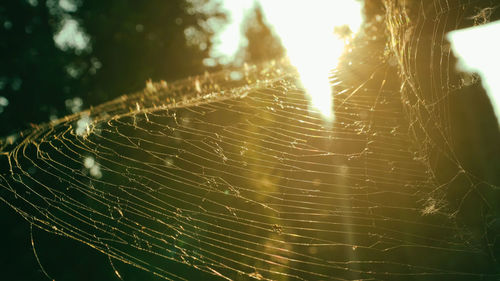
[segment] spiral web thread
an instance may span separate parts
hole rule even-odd
[[[119,261],[141,268],[168,280],[392,280],[496,280],[500,275],[487,228],[478,234],[457,222],[457,213],[463,206],[446,204],[445,192],[457,177],[466,177],[465,189],[476,187],[475,178],[456,161],[451,161],[452,178],[442,182],[429,155],[438,154],[454,160],[448,132],[447,97],[456,89],[445,74],[452,72],[449,62],[449,50],[431,55],[434,83],[445,86],[426,97],[416,66],[418,57],[414,49],[426,43],[421,31],[427,24],[435,25],[434,43],[444,44],[444,30],[458,27],[462,14],[476,2],[435,0],[432,14],[424,1],[386,2],[386,20],[369,24],[354,50],[332,75],[336,120],[328,125],[317,112],[310,112],[306,95],[297,85],[296,76],[285,63],[274,63],[263,66],[247,66],[240,70],[243,80],[232,80],[231,71],[204,75],[168,85],[149,83],[144,91],[32,129],[14,143],[4,143],[1,156],[0,198],[35,226],[82,242]],[[380,30],[386,21],[391,34],[392,54],[384,54],[385,39],[380,39]],[[421,8],[416,20],[405,9]],[[431,127],[426,117],[436,120]],[[444,56],[435,61],[433,55]]]

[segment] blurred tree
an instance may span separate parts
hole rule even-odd
[[[266,23],[260,7],[258,7],[255,12],[254,17],[249,22],[246,27],[246,36],[248,39],[248,44],[246,52],[246,61],[260,62],[267,61],[280,57],[284,54],[284,48],[278,38],[273,33]]]
[[[35,122],[48,119],[51,112],[63,110],[63,102],[71,93],[72,79],[66,74],[64,66],[71,62],[71,55],[61,51],[54,44],[53,35],[58,19],[50,14],[46,6],[46,0],[36,1],[4,1],[0,6],[0,43],[0,95],[6,98],[9,104],[5,107],[0,115],[0,135],[5,135],[26,126],[30,122]]]
[[[146,79],[161,80],[173,80],[202,72],[203,68],[202,60],[207,54],[208,47],[186,46],[184,31],[187,26],[197,25],[203,14],[188,13],[186,1],[181,0],[163,1],[159,0],[141,1],[124,0],[120,1],[36,0],[22,0],[18,1],[4,1],[0,6],[0,76],[0,94],[4,105],[0,114],[0,137],[27,127],[29,123],[39,123],[71,113],[72,106],[64,101],[78,97],[82,107],[98,104],[117,96],[142,89]],[[72,40],[80,41],[76,43],[66,42]],[[65,26],[68,22],[74,25]]]
[[[146,1],[124,0],[115,1],[43,0],[11,0],[0,2],[0,137],[10,135],[37,123],[45,122],[52,118],[59,118],[92,105],[96,105],[120,95],[131,93],[142,89],[146,80],[174,80],[204,71],[202,59],[206,57],[209,46],[187,46],[185,39],[185,29],[189,26],[196,26],[204,19],[205,15],[187,10],[190,5],[183,0],[150,0]],[[41,263],[53,277],[59,280],[118,280],[107,258],[84,245],[43,232],[34,230],[34,239]],[[2,280],[47,280],[37,263],[31,247],[29,224],[21,220],[10,207],[1,204],[0,211],[5,231],[0,233],[3,243],[0,264]],[[151,279],[151,275],[131,267],[126,267],[115,261],[115,265],[132,280]]]
[[[184,32],[187,26],[196,25],[199,15],[187,14],[185,1],[181,0],[165,1],[160,0],[146,1],[97,1],[85,1],[78,11],[78,15],[82,20],[84,28],[91,36],[92,52],[85,56],[87,70],[82,80],[86,85],[88,93],[87,98],[89,103],[95,104],[106,101],[115,96],[142,89],[147,79],[159,80],[164,79],[173,80],[202,72],[203,68],[202,60],[206,55],[206,47],[204,50],[186,46]],[[95,73],[92,68],[96,61],[103,66]]]

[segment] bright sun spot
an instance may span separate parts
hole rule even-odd
[[[355,35],[363,22],[363,1],[357,0],[310,0],[306,1],[292,0],[265,0],[212,0],[200,8],[200,10],[218,7],[226,14],[228,20],[225,26],[217,25],[211,26],[216,32],[211,40],[213,45],[210,53],[213,60],[223,64],[230,62],[238,62],[238,49],[247,45],[247,40],[244,36],[244,20],[254,11],[255,7],[260,6],[267,24],[280,39],[286,50],[291,63],[297,68],[303,85],[310,97],[312,107],[319,111],[325,119],[333,120],[333,101],[329,77],[332,70],[336,68],[340,57],[345,49],[345,44],[349,37]],[[197,4],[198,0],[188,0]],[[341,31],[336,33],[336,29]]]
[[[500,56],[497,51],[500,50],[500,41],[498,37],[500,33],[500,21],[492,23],[451,32],[447,35],[452,45],[452,49],[454,53],[458,58],[458,63],[457,68],[462,71],[478,73],[481,77],[482,83],[490,99],[500,127],[500,79],[498,79],[498,70],[500,63]]]
[[[280,38],[290,60],[293,65],[297,68],[303,85],[310,97],[311,105],[321,112],[322,116],[329,120],[333,119],[333,101],[329,76],[331,72],[337,65],[339,59],[345,48],[345,38],[335,33],[335,29],[346,30],[346,25],[353,34],[358,31],[363,21],[362,10],[363,6],[362,2],[354,0],[310,0],[308,1],[261,1],[260,5],[270,26]]]

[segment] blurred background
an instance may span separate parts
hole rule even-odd
[[[172,81],[210,71],[216,71],[229,64],[265,61],[282,56],[282,47],[265,25],[260,12],[256,11],[241,30],[238,22],[233,32],[247,34],[246,49],[240,52],[238,37],[230,45],[232,57],[222,57],[210,51],[213,44],[221,44],[212,34],[235,20],[228,17],[219,1],[197,0],[150,0],[146,1],[126,0],[113,1],[81,0],[9,0],[0,2],[0,137],[8,137],[33,125],[54,120],[110,100],[116,97],[142,90],[147,79]],[[107,257],[77,242],[35,230],[33,234],[41,260],[59,280],[113,280],[117,279]],[[3,226],[0,256],[1,280],[47,280],[37,262],[32,250],[29,225],[5,204],[0,204],[0,221]],[[127,280],[151,280],[152,276],[129,266],[116,265],[127,275]]]
[[[248,48],[236,58],[220,58],[210,50],[214,40],[213,33],[232,21],[219,1],[198,0],[106,1],[53,0],[22,0],[18,1],[4,1],[0,6],[0,125],[0,136],[7,136],[34,124],[59,118],[125,94],[132,93],[143,89],[147,79],[171,81],[202,73],[219,69],[221,64],[236,63],[243,61],[256,62],[279,56],[282,51],[279,41],[275,40],[267,27],[263,24],[261,14],[257,11],[242,32],[247,33]],[[236,37],[231,44],[237,49],[239,42]]]
[[[140,91],[148,80],[168,82],[245,63],[259,63],[283,57],[284,51],[279,39],[275,38],[262,13],[258,8],[249,14],[233,12],[230,16],[223,1],[199,0],[111,0],[107,1],[85,0],[8,0],[0,3],[0,138],[8,138],[37,124],[55,120],[124,95]],[[40,264],[57,280],[118,280],[115,269],[127,280],[156,280],[153,275],[117,261],[112,262],[104,255],[81,243],[33,228],[6,204],[0,204],[1,239],[0,264],[0,280],[47,280]],[[483,93],[478,101],[476,93],[482,91],[476,82],[475,88],[465,88],[450,117],[456,124],[457,151],[463,152],[467,170],[474,170],[478,174],[485,173],[488,180],[495,183],[500,182],[497,156],[500,152],[495,141],[500,138],[496,125],[489,102]],[[382,21],[384,13],[382,0],[365,2],[366,21],[373,23],[373,43],[383,50],[386,40]],[[430,44],[434,26],[427,25],[420,31],[418,44]],[[392,56],[380,57],[394,72],[398,64]],[[422,78],[422,90],[430,83]],[[433,64],[424,60],[418,62],[426,66]],[[491,1],[483,0],[483,5],[491,5]],[[227,30],[227,34],[216,34],[222,30]],[[441,164],[435,164],[436,170],[441,169]],[[492,199],[500,198],[496,191]],[[494,223],[500,225],[499,221],[495,215]],[[232,39],[223,41],[222,35]],[[500,18],[497,12],[493,18]]]

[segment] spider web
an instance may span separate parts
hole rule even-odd
[[[318,112],[311,112],[306,94],[297,84],[297,74],[283,61],[204,75],[173,83],[148,83],[144,92],[127,96],[21,133],[18,140],[3,143],[1,155],[0,198],[33,225],[53,233],[80,241],[116,260],[127,263],[169,280],[495,280],[500,277],[496,254],[497,216],[494,202],[496,187],[469,167],[456,148],[450,111],[454,95],[467,86],[463,77],[453,72],[453,61],[445,39],[446,32],[466,24],[469,12],[481,4],[490,5],[489,1],[385,1],[385,19],[368,23],[362,36],[353,43],[354,48],[332,74],[336,120],[331,124],[325,123]],[[386,27],[390,34],[389,44],[381,33]]]

